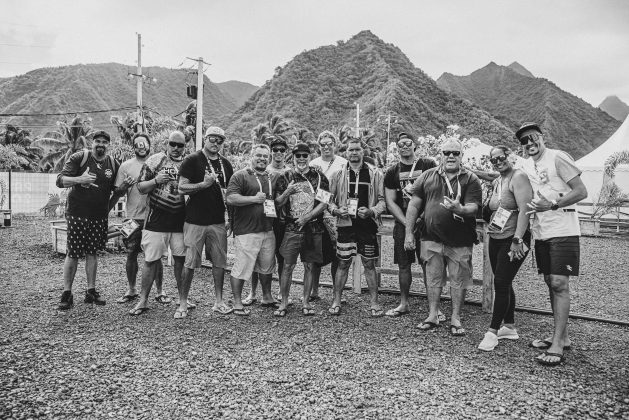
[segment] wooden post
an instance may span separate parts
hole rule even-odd
[[[486,234],[484,225],[483,223],[478,231],[483,243],[483,268],[482,291],[482,311],[489,313],[493,312],[494,292],[494,278],[489,257],[489,235]]]

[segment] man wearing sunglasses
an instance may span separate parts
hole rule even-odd
[[[168,254],[169,247],[174,260],[174,275],[177,282],[178,291],[182,289],[181,275],[185,257],[185,249],[183,237],[183,228],[185,216],[185,207],[184,196],[179,193],[178,186],[179,170],[183,159],[186,143],[184,134],[178,131],[174,131],[169,136],[166,146],[166,152],[159,152],[149,157],[144,164],[141,170],[137,185],[138,191],[148,196],[148,210],[142,235],[141,245],[145,255],[145,264],[142,274],[142,285],[140,295],[140,299],[134,308],[130,311],[130,315],[142,315],[148,308],[148,295],[154,280],[163,269],[161,258]],[[185,317],[177,310],[175,318]]]
[[[417,261],[419,261],[420,243],[420,232],[418,227],[415,232],[415,241],[416,245],[415,252],[404,250],[406,209],[412,196],[412,187],[414,182],[423,172],[436,166],[435,160],[425,157],[416,158],[415,154],[416,144],[409,134],[403,132],[398,135],[397,144],[400,160],[397,164],[388,169],[384,178],[385,199],[389,213],[394,217],[395,223],[393,231],[394,247],[394,263],[399,266],[400,306],[385,312],[388,317],[398,317],[409,313],[408,298],[412,279],[411,272],[411,266],[417,254]]]
[[[126,185],[126,217],[134,222],[136,227],[128,236],[123,239],[127,251],[126,266],[126,272],[128,283],[128,291],[116,302],[121,303],[131,302],[139,298],[136,287],[137,274],[139,269],[137,258],[141,248],[142,233],[146,214],[148,210],[146,196],[141,194],[136,186],[142,168],[150,154],[151,142],[147,133],[136,133],[133,138],[133,147],[135,156],[121,164],[116,180],[116,187],[120,188]],[[160,271],[155,279],[157,291],[156,301],[163,304],[169,303],[173,300],[162,292],[162,275]]]
[[[421,231],[421,257],[426,269],[428,302],[430,308],[428,317],[417,327],[425,331],[435,329],[439,324],[438,315],[441,292],[448,280],[452,299],[452,310],[450,332],[451,336],[462,336],[467,334],[461,324],[460,313],[464,301],[466,289],[472,286],[472,248],[477,239],[476,232],[476,215],[482,199],[481,185],[477,176],[461,166],[462,146],[459,140],[449,139],[441,145],[441,165],[425,172],[414,182],[412,199],[409,203],[406,215],[405,250],[415,250],[415,226],[417,218],[423,211],[424,221]]]
[[[283,271],[280,277],[281,291],[281,302],[279,308],[274,312],[275,316],[283,317],[287,314],[288,298],[294,269],[299,255],[304,265],[303,314],[307,316],[315,315],[315,311],[310,302],[312,279],[320,276],[321,266],[330,262],[330,256],[324,261],[323,244],[324,230],[322,214],[329,201],[329,195],[322,192],[329,192],[329,182],[319,169],[309,167],[310,155],[310,147],[305,143],[299,143],[293,147],[294,167],[277,180],[276,202],[279,208],[283,208],[286,214],[286,231],[280,247],[280,253],[285,262]]]
[[[528,205],[530,209],[529,213],[534,215],[531,225],[531,229],[535,240],[535,258],[537,262],[539,274],[543,274],[549,293],[554,316],[554,331],[552,336],[534,341],[529,345],[546,352],[539,355],[536,359],[540,364],[553,366],[562,363],[564,359],[564,350],[571,348],[571,342],[568,336],[567,325],[570,306],[569,285],[569,277],[579,275],[580,251],[580,228],[576,204],[587,197],[587,190],[580,177],[581,171],[567,153],[545,147],[542,129],[536,123],[526,123],[517,130],[515,135],[529,157],[521,168],[529,177],[535,197]]]
[[[189,196],[186,206],[185,219],[183,230],[186,253],[182,277],[182,286],[179,290],[179,313],[186,313],[189,292],[195,269],[201,267],[204,247],[206,258],[211,261],[215,293],[215,303],[212,311],[222,314],[229,314],[234,310],[223,301],[223,288],[225,272],[227,265],[227,238],[230,227],[225,218],[226,208],[224,200],[224,193],[233,173],[233,168],[230,162],[219,153],[226,138],[224,132],[220,127],[212,126],[206,129],[203,148],[187,156],[183,161],[179,174],[179,192]]]

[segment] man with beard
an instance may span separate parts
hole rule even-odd
[[[271,136],[267,139],[270,143],[271,157],[271,162],[266,169],[269,174],[276,174],[279,176],[283,175],[289,168],[286,164],[286,154],[288,146],[285,140],[280,137]],[[285,229],[285,222],[284,215],[281,211],[273,221],[273,229],[276,240],[276,247],[275,254],[278,266],[278,276],[281,280],[281,277],[284,265],[283,257],[280,255],[279,248],[283,238]],[[258,281],[258,273],[254,272],[251,279],[251,287],[249,296],[243,300],[243,305],[248,306],[256,302],[256,296]],[[266,306],[270,305],[274,307],[275,303],[262,303]],[[278,300],[281,300],[281,296],[278,294]]]
[[[531,228],[535,242],[535,257],[539,274],[543,274],[546,283],[548,287],[554,319],[554,331],[551,337],[535,340],[530,345],[545,352],[539,355],[536,359],[540,364],[553,366],[563,363],[565,350],[571,349],[571,342],[568,336],[567,327],[570,306],[569,277],[579,275],[580,253],[580,226],[576,204],[587,197],[587,190],[580,177],[581,171],[567,153],[545,147],[542,130],[536,123],[526,123],[516,131],[516,137],[524,148],[529,157],[521,168],[528,176],[533,188],[534,198],[527,206],[531,209],[528,214],[533,214]]]
[[[316,314],[310,302],[312,279],[320,275],[321,266],[325,263],[323,256],[323,223],[322,214],[329,201],[329,182],[323,173],[317,168],[311,168],[309,164],[310,148],[306,143],[299,143],[293,148],[294,168],[285,172],[284,176],[279,178],[276,189],[276,204],[286,210],[286,230],[280,248],[280,253],[284,259],[284,268],[280,277],[281,299],[280,307],[274,312],[275,316],[282,317],[286,316],[293,271],[296,265],[299,254],[304,265],[303,315],[310,316]]]
[[[190,196],[186,206],[185,224],[183,229],[186,255],[182,279],[182,287],[179,291],[180,302],[187,302],[194,269],[201,267],[204,246],[207,259],[211,260],[216,300],[212,310],[222,314],[229,314],[233,309],[223,302],[223,289],[225,270],[227,266],[227,233],[230,228],[226,226],[225,213],[224,192],[233,173],[232,164],[219,153],[225,138],[224,131],[218,127],[210,127],[206,130],[203,149],[186,156],[181,166],[179,184],[179,192]],[[180,310],[186,309],[180,305]]]
[[[232,268],[230,281],[234,298],[234,314],[241,316],[249,316],[251,310],[244,308],[242,300],[242,288],[245,281],[251,278],[252,272],[257,272],[261,283],[263,295],[262,302],[269,306],[275,304],[271,292],[271,279],[275,266],[275,236],[273,232],[273,219],[277,217],[277,213],[274,201],[274,185],[278,177],[276,174],[269,174],[266,169],[270,154],[269,146],[262,144],[258,144],[253,147],[250,167],[235,172],[229,183],[226,194],[226,204],[233,207],[233,229],[235,236],[235,261]]]
[[[394,263],[398,264],[399,272],[400,296],[401,297],[399,306],[386,312],[388,317],[398,317],[409,313],[408,298],[412,279],[411,268],[417,253],[417,261],[420,262],[420,232],[417,226],[415,230],[415,241],[416,247],[415,252],[404,250],[406,209],[411,198],[413,183],[423,172],[436,166],[435,160],[424,157],[415,158],[415,142],[408,133],[399,133],[397,143],[400,161],[386,172],[384,179],[385,199],[389,213],[394,217],[395,221],[393,232],[394,246]]]
[[[378,287],[375,266],[375,261],[380,256],[376,234],[380,223],[380,216],[386,209],[383,190],[383,177],[379,170],[363,162],[364,147],[360,138],[350,138],[347,143],[347,154],[349,162],[339,171],[332,175],[330,182],[330,189],[333,199],[329,206],[331,214],[337,217],[338,236],[337,241],[337,257],[339,263],[334,284],[334,299],[329,311],[332,315],[340,315],[342,291],[348,278],[348,273],[352,260],[358,252],[361,257],[370,294],[370,311],[372,317],[378,317],[384,314],[378,302]]]
[[[333,174],[339,171],[347,164],[347,160],[341,156],[336,155],[337,139],[332,132],[325,130],[319,134],[317,141],[322,155],[310,161],[310,166],[320,168],[329,181]],[[328,232],[331,243],[324,250],[325,255],[333,255],[336,251],[336,241],[337,237],[336,218],[326,210],[323,215],[324,219],[324,224]],[[320,300],[319,293],[319,276],[313,279],[311,301],[316,301]],[[332,281],[334,281],[338,265],[336,258],[332,258],[330,269]]]
[[[450,332],[451,336],[462,336],[467,334],[461,324],[460,311],[464,302],[466,289],[472,286],[472,248],[477,239],[476,232],[476,215],[482,199],[481,185],[477,176],[461,166],[462,146],[459,140],[446,140],[441,146],[441,166],[425,171],[413,184],[413,195],[406,212],[405,235],[405,249],[413,251],[416,247],[415,227],[418,216],[423,210],[424,218],[421,234],[421,258],[425,266],[427,281],[427,292],[430,311],[428,317],[417,327],[424,331],[431,330],[439,325],[438,314],[442,289],[449,279],[452,304]],[[447,267],[448,276],[444,275]]]
[[[132,230],[123,240],[127,250],[126,267],[126,272],[128,283],[128,291],[116,302],[125,303],[136,300],[139,296],[136,290],[136,283],[138,268],[137,258],[141,248],[141,241],[147,207],[146,196],[139,192],[136,184],[143,166],[150,153],[151,142],[147,133],[137,133],[132,139],[135,156],[120,165],[115,184],[118,189],[125,185],[129,186],[126,192],[126,216],[128,220],[124,222],[129,225]],[[169,303],[173,300],[162,292],[162,275],[160,271],[155,280],[157,291],[156,301],[163,304]]]
[[[139,303],[130,311],[130,315],[140,315],[147,310],[148,295],[154,280],[163,268],[161,258],[167,254],[170,247],[174,262],[174,275],[177,283],[178,291],[182,290],[181,274],[185,257],[185,249],[183,237],[183,229],[185,213],[184,202],[184,196],[178,192],[178,184],[179,170],[183,159],[186,143],[184,134],[178,131],[170,133],[166,148],[166,153],[160,152],[149,157],[143,165],[137,186],[140,193],[148,195],[148,211],[141,243],[145,256],[145,264],[142,274],[142,284]],[[188,301],[183,301],[175,313],[174,318],[182,318],[188,315]]]
[[[128,186],[125,182],[114,191],[118,165],[112,157],[107,155],[107,148],[110,143],[110,135],[104,131],[94,132],[91,151],[80,151],[72,154],[66,162],[62,171],[57,177],[56,184],[59,188],[71,188],[66,203],[67,237],[67,253],[64,265],[64,289],[58,309],[67,311],[73,304],[72,287],[80,257],[86,256],[86,274],[88,287],[84,299],[86,303],[105,305],[105,301],[95,289],[97,266],[97,251],[104,249],[107,240],[108,220],[108,213]]]

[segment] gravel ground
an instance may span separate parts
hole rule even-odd
[[[0,231],[0,313],[0,418],[219,418],[533,418],[629,418],[627,327],[586,321],[570,321],[573,346],[564,365],[554,368],[543,367],[532,360],[537,352],[527,347],[528,341],[541,337],[553,327],[551,317],[517,312],[521,340],[500,344],[492,354],[476,351],[490,318],[476,306],[466,306],[463,322],[469,334],[462,338],[451,337],[443,327],[431,332],[419,332],[415,327],[425,313],[426,300],[418,298],[411,301],[414,311],[409,317],[369,319],[367,297],[348,294],[349,304],[340,318],[326,315],[331,292],[322,289],[323,301],[316,305],[317,317],[301,317],[298,304],[283,320],[274,319],[271,311],[255,306],[251,317],[220,316],[210,311],[213,300],[209,270],[198,271],[191,293],[200,305],[183,323],[173,320],[174,305],[151,304],[151,310],[139,318],[126,315],[131,306],[113,303],[125,289],[124,253],[106,253],[99,261],[98,287],[109,301],[103,308],[82,303],[85,280],[82,263],[75,284],[75,307],[66,313],[55,310],[61,290],[63,258],[51,252],[48,222],[42,219],[14,219],[15,228]],[[573,283],[574,310],[627,319],[627,279],[612,276],[614,266],[626,260],[626,241],[583,239],[584,278]],[[517,281],[521,304],[544,307],[547,302],[539,281],[528,265]],[[175,284],[170,269],[166,269],[165,287],[172,293]],[[586,288],[592,281],[612,287],[614,292]],[[397,296],[382,296],[386,308],[396,305]],[[302,288],[293,286],[293,298],[297,301]]]

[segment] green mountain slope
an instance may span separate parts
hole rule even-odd
[[[478,137],[488,143],[502,142],[512,136],[512,131],[483,110],[439,88],[434,80],[412,64],[398,47],[384,42],[369,31],[362,31],[346,42],[339,41],[335,46],[325,46],[299,54],[282,68],[276,68],[276,75],[250,97],[244,105],[231,115],[222,119],[229,135],[240,140],[248,139],[251,129],[272,114],[279,114],[316,133],[324,129],[336,129],[344,124],[354,125],[355,101],[361,106],[361,126],[375,128],[382,137],[385,125],[375,123],[379,116],[389,112],[400,117],[404,126],[419,135],[443,133],[448,125],[457,124],[462,127],[462,135]]]
[[[456,76],[445,72],[437,81],[440,87],[470,101],[487,110],[510,128],[515,129],[524,121],[534,121],[542,125],[550,147],[559,148],[568,152],[576,159],[585,155],[602,143],[617,129],[620,123],[601,110],[593,107],[581,99],[561,89],[549,80],[521,74],[508,67],[491,63],[467,76]]]
[[[239,107],[243,105],[252,95],[259,87],[246,82],[242,82],[234,80],[224,82],[216,83],[216,84],[223,93],[232,99],[235,104]]]
[[[622,122],[626,119],[629,114],[629,106],[617,97],[617,96],[613,95],[605,98],[599,106],[599,108],[617,120]]]
[[[77,65],[55,68],[43,68],[18,76],[0,80],[0,113],[54,113],[70,111],[98,110],[125,107],[135,107],[136,103],[136,80],[129,80],[126,72],[135,70],[119,63],[100,64]],[[163,115],[174,116],[184,110],[191,100],[186,95],[186,80],[196,82],[196,76],[187,76],[185,72],[158,67],[146,67],[143,73],[157,79],[157,83],[145,85],[143,91],[143,102],[146,107],[156,110]],[[231,112],[237,107],[233,99],[225,94],[205,76],[204,117],[208,123],[223,115]],[[12,117],[11,122],[20,126],[31,126],[33,134],[53,127],[60,116],[48,117]],[[113,129],[108,120],[112,114],[123,115],[125,111],[90,114],[95,128]],[[9,118],[1,117],[3,122]]]

